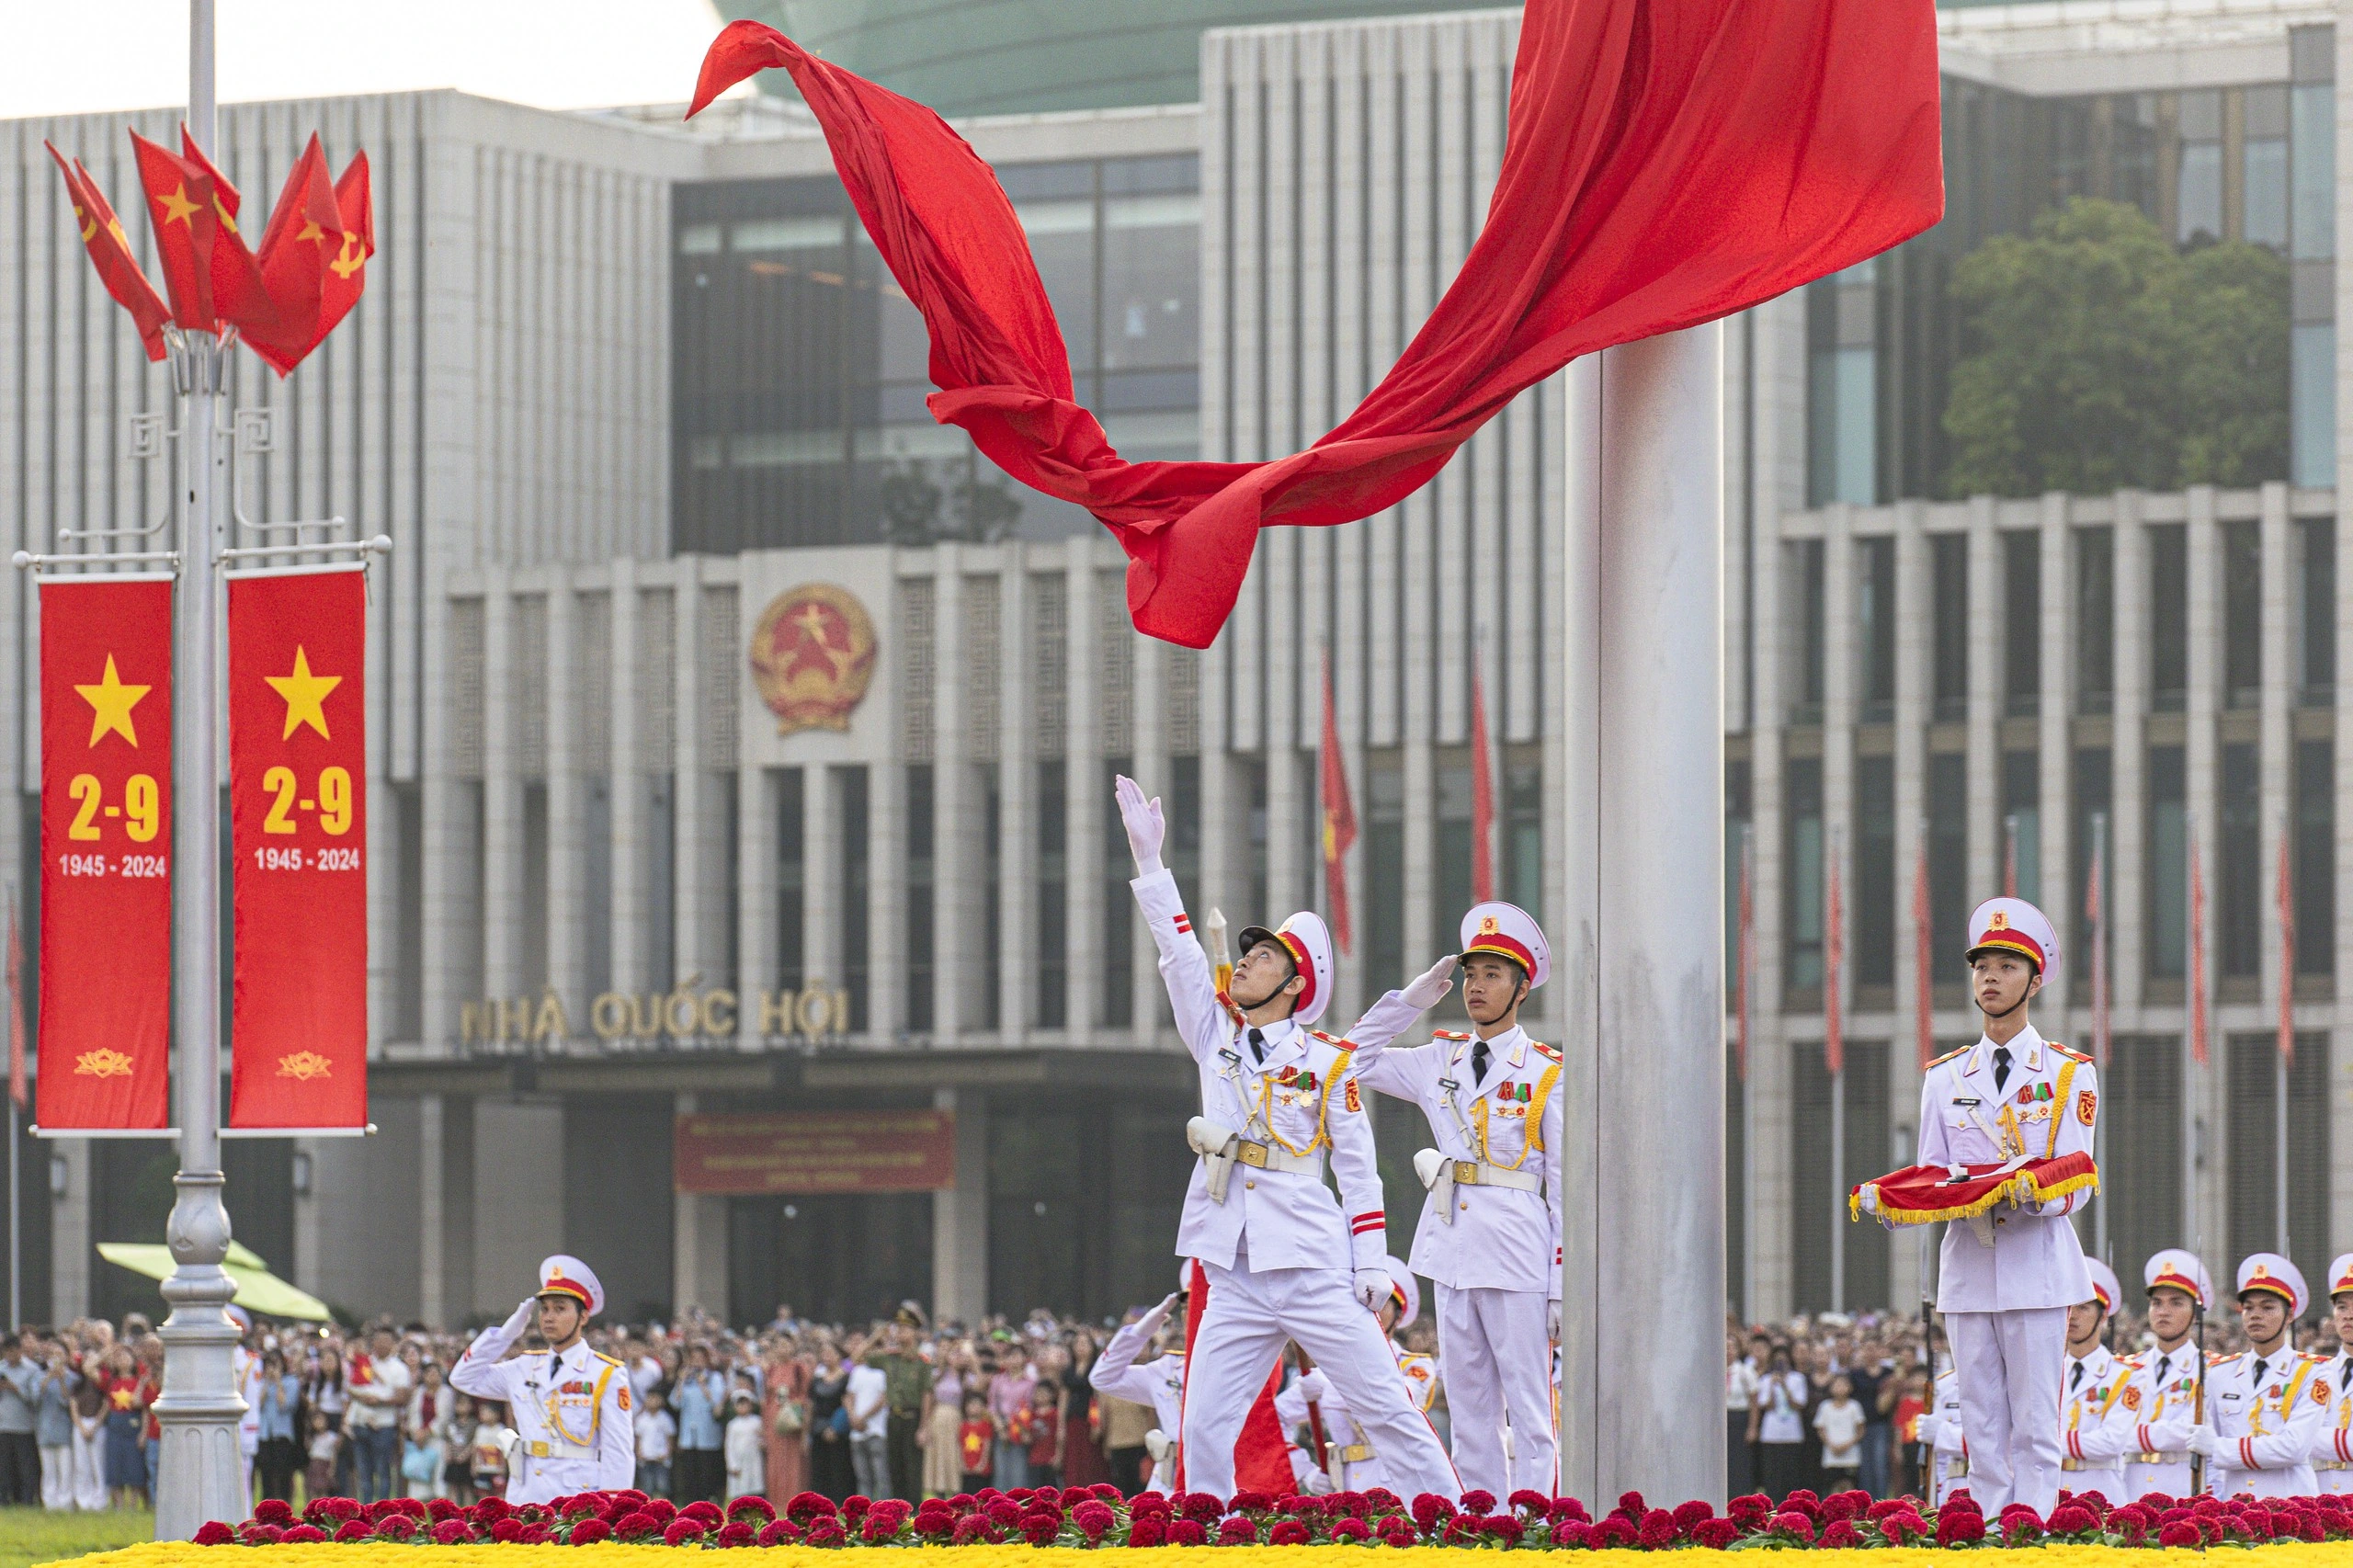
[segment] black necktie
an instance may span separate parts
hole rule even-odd
[[[2010,1073],[2012,1061],[2011,1054],[2006,1047],[1997,1047],[1994,1052],[1995,1074],[1997,1094],[2006,1090],[2006,1079]]]
[[[2071,1392],[2080,1384],[2084,1371],[2084,1364],[2080,1359],[2074,1362],[2070,1377],[2069,1385]]]
[[[2258,1358],[2253,1364],[2253,1381],[2256,1398],[2261,1398],[2261,1387],[2267,1369],[2268,1358]]]
[[[2161,1354],[2160,1359],[2156,1366],[2154,1381],[2161,1392],[2168,1372],[2170,1360],[2170,1353]]]
[[[1472,1079],[1474,1086],[1482,1082],[1487,1068],[1489,1054],[1488,1043],[1483,1039],[1475,1041],[1472,1054]]]
[[[1253,1050],[1256,1063],[1263,1064],[1266,1051],[1266,1044],[1262,1030],[1256,1026],[1248,1029],[1247,1037]]]

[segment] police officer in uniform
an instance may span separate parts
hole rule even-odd
[[[2247,1350],[2216,1358],[2208,1373],[2207,1424],[2191,1429],[2187,1446],[2209,1459],[2208,1490],[2224,1498],[2246,1492],[2260,1497],[2309,1496],[2315,1489],[2310,1456],[2331,1405],[2332,1391],[2325,1358],[2300,1354],[2292,1344],[2292,1324],[2307,1305],[2306,1283],[2293,1263],[2277,1254],[2256,1253],[2243,1261],[2238,1271],[2238,1298]]]
[[[2136,1358],[2121,1401],[2132,1424],[2132,1448],[2126,1453],[2125,1497],[2136,1498],[2153,1492],[2175,1497],[2188,1496],[2193,1491],[2188,1435],[2195,1423],[2200,1362],[2192,1336],[2197,1315],[2211,1302],[2211,1280],[2202,1261],[2188,1250],[2169,1247],[2149,1257],[2144,1268],[2148,1329],[2157,1343]]]
[[[1550,1494],[1557,1488],[1551,1347],[1559,1340],[1563,1197],[1560,1177],[1562,1053],[1528,1037],[1517,1020],[1524,999],[1549,978],[1549,946],[1536,920],[1511,903],[1492,901],[1473,907],[1462,919],[1461,961],[1472,1032],[1439,1031],[1430,1043],[1396,1051],[1387,1045],[1444,993],[1453,958],[1376,1004],[1351,1032],[1359,1082],[1419,1107],[1438,1147],[1417,1154],[1415,1166],[1429,1191],[1413,1244],[1411,1267],[1435,1283],[1439,1346],[1457,1464],[1464,1485],[1503,1496],[1520,1487]]]
[[[625,1489],[634,1483],[635,1454],[630,1379],[619,1361],[590,1349],[582,1335],[587,1320],[604,1308],[604,1292],[593,1271],[577,1258],[559,1254],[542,1261],[539,1293],[524,1301],[505,1324],[482,1331],[450,1372],[449,1383],[460,1392],[503,1403],[517,1436],[506,1498],[512,1503],[544,1503],[584,1491]],[[549,1349],[504,1358],[535,1323]]]
[[[1198,1064],[1203,1111],[1187,1129],[1198,1163],[1188,1184],[1176,1252],[1201,1262],[1210,1290],[1189,1354],[1181,1438],[1188,1487],[1224,1497],[1233,1492],[1235,1442],[1287,1340],[1300,1344],[1344,1397],[1405,1494],[1460,1492],[1454,1471],[1427,1418],[1415,1406],[1373,1314],[1390,1293],[1383,1200],[1370,1123],[1353,1069],[1353,1046],[1310,1029],[1328,1004],[1334,977],[1328,932],[1313,913],[1295,914],[1277,930],[1245,927],[1229,991],[1221,994],[1160,852],[1165,831],[1161,805],[1122,776],[1115,790],[1139,874],[1131,885],[1154,943],[1177,1028]],[[1327,1157],[1340,1194],[1336,1203],[1323,1179]]]
[[[1288,1433],[1309,1422],[1311,1403],[1332,1450],[1325,1456],[1308,1456],[1311,1465],[1321,1457],[1313,1474],[1301,1479],[1309,1491],[1366,1492],[1375,1487],[1396,1489],[1379,1455],[1342,1397],[1319,1368],[1293,1380],[1275,1397],[1275,1411]],[[1418,1318],[1419,1283],[1405,1263],[1392,1256],[1385,1259],[1393,1284],[1391,1295],[1382,1304],[1378,1316],[1399,1369],[1413,1393],[1415,1406],[1426,1414],[1434,1403],[1437,1387],[1436,1366],[1430,1357],[1407,1350],[1394,1337]]]
[[[2063,1455],[2054,1391],[2064,1378],[2067,1308],[2093,1297],[2091,1278],[2069,1214],[2090,1194],[2086,1187],[2026,1207],[2001,1206],[1971,1222],[1949,1224],[1941,1248],[1937,1306],[1944,1317],[1958,1375],[1972,1495],[1990,1519],[2014,1500],[2046,1517],[2058,1501]],[[1985,1019],[1980,1041],[1933,1062],[1925,1076],[1919,1122],[1918,1165],[1954,1166],[2046,1159],[2093,1150],[2097,1101],[2097,1074],[2089,1059],[2044,1040],[2029,1019],[2029,1004],[2060,962],[2056,935],[2043,912],[2022,900],[1996,897],[1972,914],[1968,951],[1972,998]]]
[[[2121,1293],[2120,1283],[2109,1267],[2097,1259],[2086,1260],[2094,1286],[2093,1298],[2068,1309],[2064,1381],[2062,1387],[2062,1426],[2065,1452],[2062,1464],[2065,1488],[2078,1494],[2097,1491],[2112,1503],[2120,1504],[2138,1494],[2127,1491],[2123,1459],[2134,1441],[2132,1413],[2123,1403],[2134,1369],[2130,1361],[2114,1356],[2105,1342],[2109,1317]]]
[[[2328,1270],[2328,1285],[2339,1348],[2338,1355],[2325,1365],[2332,1398],[2311,1454],[2316,1494],[2353,1494],[2353,1252],[2335,1258]]]

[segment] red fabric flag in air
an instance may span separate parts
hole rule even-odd
[[[138,266],[119,220],[79,160],[70,166],[54,146],[44,142],[66,185],[82,241],[109,296],[131,314],[151,362],[162,360],[167,350],[163,327],[171,320],[171,311]]]
[[[1015,211],[986,164],[933,111],[812,55],[769,27],[731,22],[706,54],[689,115],[758,70],[787,69],[818,120],[859,218],[929,331],[934,417],[963,427],[993,461],[1032,488],[1089,508],[1129,554],[1129,606],[1139,631],[1204,648],[1229,615],[1262,526],[1344,524],[1392,506],[1422,485],[1511,397],[1584,353],[1721,318],[1881,252],[1935,223],[1943,212],[1936,17],[1932,0],[1795,0],[1729,6],[1722,0],[1529,0],[1520,26],[1502,163],[1483,228],[1457,277],[1397,364],[1347,419],[1305,451],[1270,462],[1124,461],[1074,394],[1064,343]]]
[[[375,254],[370,170],[365,152],[357,153],[334,186],[338,222],[334,255],[325,257],[320,337],[332,331],[357,303],[364,290],[366,262]]]
[[[228,590],[230,773],[235,926],[231,1125],[238,1127],[358,1127],[367,1123],[367,920],[363,569],[233,576]]]
[[[1342,955],[1353,953],[1353,929],[1345,858],[1357,841],[1358,830],[1337,727],[1328,654],[1322,667],[1322,723],[1319,761],[1322,816],[1322,847],[1331,932]]]
[[[1933,1025],[1933,1003],[1934,946],[1930,907],[1928,838],[1923,823],[1915,860],[1911,916],[1915,947],[1915,1024],[1916,1061],[1924,1073],[1937,1053]]]
[[[156,242],[158,260],[177,325],[208,334],[219,328],[212,286],[212,270],[219,216],[213,182],[204,165],[181,156],[135,132],[131,133]]]
[[[214,233],[210,259],[210,282],[214,312],[220,320],[238,327],[242,335],[267,324],[273,311],[259,263],[244,241],[236,221],[243,202],[239,191],[198,146],[185,125],[181,126],[182,159],[200,169],[211,183]]]
[[[1492,769],[1483,688],[1476,651],[1472,655],[1469,741],[1472,754],[1472,881],[1473,901],[1481,903],[1495,899],[1494,841],[1495,805]]]
[[[2292,1064],[2295,1046],[2295,1028],[2293,1012],[2296,963],[2296,934],[2289,833],[2283,827],[2279,841],[2277,879],[2277,911],[2280,935],[2280,951],[2278,987],[2278,1049],[2282,1061]]]
[[[6,979],[9,1005],[9,1096],[21,1109],[28,1102],[25,1025],[22,985],[23,951],[17,903],[12,898],[8,914],[8,942],[6,960]]]
[[[2095,1064],[2102,1072],[2108,1068],[2110,1052],[2110,1021],[2107,944],[2103,895],[2105,846],[2104,837],[2097,835],[2086,892],[2085,915],[2091,947],[2092,1020]]]
[[[1273,1403],[1283,1379],[1279,1358],[1246,1416],[1234,1444],[1233,1471],[1236,1491],[1257,1491],[1276,1499],[1295,1494],[1297,1490],[1290,1461],[1290,1444]],[[1206,1308],[1210,1288],[1205,1270],[1197,1259],[1189,1262],[1185,1338],[1187,1377],[1194,1364],[1193,1346]],[[1182,1447],[1178,1450],[1174,1491],[1186,1485]]]
[[[41,762],[38,1110],[44,1130],[153,1130],[166,1126],[170,1000],[173,585],[167,577],[102,575],[45,578],[40,584]]]
[[[1824,855],[1824,898],[1823,915],[1823,987],[1824,1019],[1824,1057],[1826,1072],[1835,1078],[1844,1071],[1843,1004],[1844,920],[1841,871],[1835,834]]]
[[[2206,962],[2206,893],[2195,818],[2187,824],[2188,869],[2188,1024],[2193,1062],[2201,1068],[2209,1064],[2209,1049]]]

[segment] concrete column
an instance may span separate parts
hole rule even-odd
[[[779,894],[775,835],[778,810],[775,790],[776,772],[759,765],[758,759],[766,749],[764,736],[744,736],[737,772],[738,993],[738,1042],[745,1050],[756,1049],[760,1038],[760,996],[779,984],[777,955],[777,902]]]
[[[547,712],[548,891],[548,975],[527,978],[527,983],[552,983],[576,1032],[589,1033],[590,994],[586,969],[585,919],[603,917],[585,895],[585,847],[582,828],[585,791],[581,766],[579,601],[568,584],[558,582],[548,591]]]
[[[609,609],[610,646],[602,650],[584,650],[584,656],[607,658],[610,664],[610,710],[608,718],[611,889],[608,910],[613,990],[642,994],[653,983],[646,971],[643,926],[647,909],[643,845],[646,826],[643,726],[646,720],[638,700],[642,642],[639,576],[635,562],[622,557],[612,562]]]
[[[294,1197],[293,1214],[295,1259],[292,1278],[297,1287],[316,1296],[324,1285],[324,1221],[316,1193],[317,1155],[320,1140],[298,1139],[293,1141],[292,1160],[298,1171],[309,1171],[308,1191],[299,1186]]]
[[[2290,654],[2293,611],[2291,542],[2295,537],[2285,483],[2271,483],[2262,487],[2259,540],[2261,601],[2259,785],[2259,838],[2262,847],[2260,907],[2268,913],[2261,922],[2260,994],[2268,1001],[2266,1016],[2276,1019],[2280,995],[2281,926],[2268,912],[2277,909],[2278,878],[2283,843],[2292,846],[2293,772],[2294,745],[2290,727],[2297,681]]]
[[[844,983],[842,928],[845,891],[840,871],[844,860],[835,776],[833,767],[814,761],[802,767],[803,983],[837,987]]]
[[[1565,1187],[1577,1194],[1563,1268],[1563,1490],[1604,1498],[1631,1488],[1664,1496],[1722,1499],[1725,1484],[1721,1424],[1723,1243],[1721,624],[1721,324],[1612,348],[1573,368],[1569,403],[1571,603],[1563,697],[1573,755],[1591,772],[1570,791],[1569,1060],[1593,1062],[1586,1106],[1563,1106],[1580,1132],[1563,1156]],[[1639,1277],[1674,1280],[1632,1313],[1613,1299],[1613,1282]]]
[[[2109,843],[2111,1005],[2120,1014],[2143,1008],[2147,965],[2147,865],[2146,721],[2150,699],[2149,536],[2141,519],[2140,496],[2121,491],[2115,495],[2112,554],[2115,689],[2111,752],[2112,805]]]
[[[999,923],[989,945],[1001,977],[999,1040],[1009,1043],[1022,1039],[1035,1021],[1037,929],[1036,873],[1037,819],[1034,676],[1036,641],[1028,548],[1016,542],[1001,551],[999,642],[1000,865]]]
[[[1069,975],[1065,1027],[1071,1040],[1090,1042],[1099,1037],[1104,966],[1105,814],[1113,809],[1104,778],[1104,664],[1092,535],[1082,534],[1067,542],[1066,607],[1067,711],[1065,729],[1065,945]]]
[[[523,861],[522,799],[517,762],[515,605],[510,576],[503,568],[485,573],[483,688],[483,994],[488,998],[512,999],[526,983],[520,970]]]
[[[905,806],[905,769],[896,744],[868,768],[868,1014],[863,1028],[877,1043],[894,1042],[905,1026],[904,996],[907,981],[904,817]],[[892,734],[904,733],[895,723]]]
[[[51,1194],[51,1324],[65,1324],[90,1313],[90,1272],[96,1239],[91,1233],[91,1142],[85,1139],[60,1139],[50,1144],[52,1159],[63,1161],[66,1176],[64,1192]]]
[[[2040,596],[2039,635],[2041,651],[2038,710],[2040,905],[2063,935],[2063,960],[2054,983],[2036,1003],[2035,1013],[2052,1020],[2044,1029],[2068,1028],[2060,1038],[2073,1044],[2088,1044],[2088,1031],[2069,1021],[2070,1002],[2090,999],[2089,963],[2077,964],[2064,939],[2081,908],[2085,889],[2075,881],[2071,717],[2074,709],[2075,631],[2074,556],[2066,495],[2043,496],[2039,563]]]
[[[989,1101],[985,1091],[970,1088],[941,1088],[934,1090],[934,1108],[954,1115],[955,1186],[934,1193],[934,1317],[936,1321],[956,1320],[971,1325],[988,1312],[989,1193],[988,1188]]]
[[[2223,555],[2212,487],[2197,485],[2188,491],[2187,528],[2188,633],[2186,790],[2206,892],[2205,968],[2211,1065],[2200,1070],[2190,1058],[2186,1028],[2184,1112],[2189,1123],[2184,1142],[2195,1155],[2185,1166],[2192,1185],[2185,1215],[2192,1241],[2216,1278],[2234,1278],[2237,1258],[2228,1257],[2225,1199],[2228,1166],[2225,1037],[2219,1026],[2220,927],[2218,713],[2222,703]],[[2187,1004],[2192,988],[2186,980],[2183,996]]]
[[[1972,499],[1968,532],[1968,661],[1967,844],[1968,891],[1964,903],[1971,906],[2001,892],[2002,838],[1999,733],[2007,627],[2001,542],[1990,497]]]
[[[419,1184],[419,1311],[426,1324],[442,1324],[453,1322],[447,1295],[447,1216],[444,1153],[445,1098],[437,1093],[419,1096],[418,1180]]]
[[[973,1015],[977,985],[969,956],[976,946],[969,937],[977,852],[978,817],[967,750],[964,687],[967,654],[961,548],[951,544],[936,548],[934,727],[934,1039],[952,1042]]]
[[[728,1314],[729,1247],[727,1199],[722,1196],[679,1192],[674,1196],[674,1314],[680,1314],[697,1305],[724,1319]],[[677,1115],[696,1114],[699,1097],[690,1092],[676,1096]]]
[[[705,826],[710,805],[705,793],[705,733],[700,657],[704,600],[699,557],[688,553],[674,560],[675,584],[672,589],[674,744],[671,753],[674,984],[699,973],[705,985],[716,984],[720,955],[711,950],[716,924],[706,916],[718,879],[710,860],[710,847]]]

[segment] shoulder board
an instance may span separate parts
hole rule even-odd
[[[1965,1046],[1957,1050],[1934,1058],[1927,1064],[1931,1068],[1941,1065],[1966,1053],[1972,1047]]]
[[[1434,1032],[1434,1038],[1460,1041],[1468,1040],[1472,1037],[1469,1031],[1458,1031],[1438,1030]]]
[[[595,1358],[616,1368],[622,1368],[625,1364],[618,1358],[601,1352],[591,1352]]]
[[[2092,1063],[2094,1059],[2089,1055],[2071,1049],[2054,1042],[2045,1042],[2051,1044],[2052,1050],[2055,1053],[2079,1063]]]
[[[2212,1353],[2209,1358],[2209,1366],[2227,1366],[2238,1360],[2241,1353]]]
[[[2299,1357],[2302,1361],[2315,1365],[2325,1364],[2338,1358],[2336,1354],[2314,1352],[2302,1352]]]
[[[1530,1044],[1537,1052],[1552,1062],[1559,1062],[1563,1060],[1562,1051],[1558,1048],[1541,1042],[1530,1040]]]
[[[1307,1031],[1311,1037],[1345,1052],[1352,1052],[1356,1048],[1352,1042],[1324,1031],[1311,1028]]]

